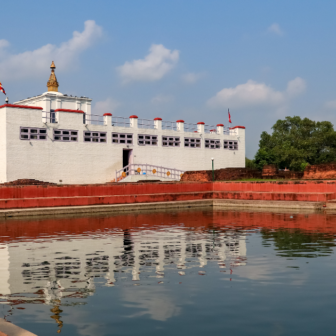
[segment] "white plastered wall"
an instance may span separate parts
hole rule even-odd
[[[7,180],[7,141],[6,137],[7,131],[7,125],[6,110],[7,109],[4,108],[0,109],[0,183],[6,182]]]
[[[211,158],[214,158],[215,169],[230,167],[245,167],[245,129],[238,128],[231,130],[230,135],[220,134],[191,133],[187,132],[156,129],[140,129],[134,121],[135,127],[114,127],[110,121],[105,125],[83,125],[83,113],[65,112],[57,112],[57,124],[43,124],[42,119],[42,110],[4,107],[0,111],[1,128],[7,125],[6,131],[0,134],[0,146],[5,149],[0,153],[4,159],[1,163],[0,172],[4,182],[26,178],[58,183],[74,184],[101,183],[112,181],[115,177],[115,171],[122,168],[122,152],[128,147],[123,144],[112,144],[112,132],[133,133],[133,145],[129,145],[129,149],[133,149],[133,163],[149,164],[184,170],[200,170],[211,169]],[[47,140],[20,140],[20,126],[27,127],[47,128]],[[61,142],[53,141],[53,128],[79,131],[78,142]],[[98,143],[84,142],[83,131],[100,131],[107,132],[107,143]],[[137,144],[138,134],[149,134],[158,136],[158,146],[141,146]],[[181,147],[162,147],[162,136],[180,136]],[[190,137],[201,138],[201,148],[190,148],[184,147],[184,137]],[[221,139],[221,149],[210,149],[204,148],[204,138],[215,139]],[[237,151],[223,149],[223,140],[238,140],[240,145]],[[6,138],[2,139],[4,133]]]

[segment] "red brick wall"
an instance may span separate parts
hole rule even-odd
[[[248,178],[261,178],[261,172],[257,170],[254,170],[246,168],[226,168],[222,169],[214,170],[214,175],[215,181],[234,180]],[[212,181],[213,179],[211,170],[204,170],[202,171],[188,171],[183,174],[181,181],[188,181],[201,182]]]
[[[330,163],[328,164],[324,164],[307,166],[304,172],[304,176],[302,177],[305,179],[336,179],[336,163]]]

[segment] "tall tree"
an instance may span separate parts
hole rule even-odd
[[[278,120],[272,127],[273,133],[262,132],[259,144],[259,149],[255,157],[255,162],[260,169],[266,164],[275,164],[280,168],[289,168],[296,171],[303,170],[308,164],[313,165],[313,164],[326,163],[336,161],[336,132],[334,131],[333,124],[327,121],[317,122],[311,120],[307,118],[302,119],[297,116],[292,117],[286,117],[285,120]]]

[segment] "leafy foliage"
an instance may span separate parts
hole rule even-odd
[[[317,122],[311,120],[307,118],[302,119],[297,116],[292,117],[286,117],[285,120],[279,120],[272,126],[273,132],[271,135],[266,132],[262,132],[259,144],[259,149],[255,156],[255,163],[260,170],[265,164],[276,164],[280,169],[289,168],[295,171],[303,171],[307,165],[311,165],[323,163],[334,162],[336,159],[336,132],[334,131],[333,124],[327,121]]]
[[[255,163],[254,160],[248,159],[246,156],[245,161],[245,167],[247,168],[254,169],[258,169],[258,167]]]
[[[268,243],[273,242],[277,255],[285,257],[310,257],[325,256],[333,253],[333,249],[335,245],[333,236],[331,235],[315,232],[311,232],[298,229],[294,229],[290,230],[286,229],[271,230],[267,229],[262,229],[261,232],[264,243]]]

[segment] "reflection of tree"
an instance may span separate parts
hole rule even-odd
[[[63,326],[63,323],[60,318],[61,318],[61,316],[60,314],[64,311],[60,309],[59,306],[61,303],[61,301],[59,300],[55,300],[55,304],[51,310],[50,310],[54,315],[51,316],[51,318],[55,320],[58,325],[58,328],[57,333],[60,333]]]
[[[325,256],[330,254],[334,251],[332,249],[335,245],[333,237],[325,234],[314,232],[309,232],[298,229],[290,230],[283,229],[275,230],[262,229],[261,232],[265,245],[273,241],[276,250],[279,256],[288,257],[301,257],[312,258],[320,256]]]

